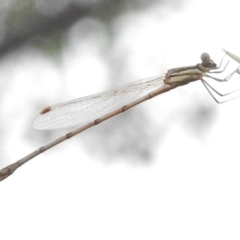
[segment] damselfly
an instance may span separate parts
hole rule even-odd
[[[202,62],[196,65],[171,69],[165,74],[158,76],[141,80],[128,84],[122,86],[115,89],[85,97],[59,104],[46,107],[42,109],[35,119],[33,124],[36,129],[50,129],[70,126],[76,124],[81,124],[80,127],[49,143],[43,146],[16,162],[4,168],[0,172],[0,181],[6,178],[10,175],[19,167],[31,159],[43,152],[76,135],[91,127],[117,115],[143,102],[156,96],[176,88],[198,80],[200,80],[213,98],[218,103],[227,101],[221,98],[232,93],[222,94],[210,85],[205,79],[212,79],[219,82],[226,82],[232,77],[236,70],[225,78],[224,79],[216,78],[209,74],[214,73],[221,73],[226,69],[228,62],[222,70],[217,70],[221,67],[223,59],[218,67],[206,52],[201,55]],[[213,92],[220,97],[219,99],[214,96]]]

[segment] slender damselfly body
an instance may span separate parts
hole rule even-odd
[[[225,96],[237,91],[223,94],[216,90],[206,79],[211,79],[218,82],[226,82],[239,70],[236,70],[223,79],[214,77],[212,74],[221,73],[227,68],[228,62],[222,70],[219,70],[222,64],[223,58],[218,68],[214,61],[210,58],[209,54],[203,53],[201,56],[202,63],[196,65],[170,69],[165,74],[154,77],[136,81],[119,87],[114,89],[85,97],[58,104],[45,107],[41,110],[34,120],[33,125],[36,129],[51,129],[65,127],[79,124],[80,127],[66,134],[43,146],[16,162],[0,170],[0,181],[6,178],[22,165],[38,155],[66,140],[102,122],[128,110],[133,107],[145,101],[176,88],[198,80],[202,82],[204,86],[216,102],[219,103],[229,101],[224,99]],[[237,59],[235,55],[234,56],[227,52],[227,54],[235,60]]]

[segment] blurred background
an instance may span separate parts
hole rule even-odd
[[[174,90],[146,102],[71,139],[33,159],[1,183],[1,236],[5,239],[67,239],[227,239],[239,239],[240,209],[239,205],[240,165],[239,141],[240,125],[240,116],[236,110],[240,105],[240,98],[218,105],[199,81]],[[105,0],[0,0],[0,84],[1,88],[0,161],[1,168],[18,160],[41,146],[75,128],[41,131],[33,129],[32,121],[42,107],[103,91],[137,80],[165,73],[170,68],[198,64],[202,52],[208,52],[217,65],[224,55],[221,47],[240,55],[238,23],[240,19],[238,2],[233,0],[216,1],[182,0],[133,0],[129,1]],[[214,84],[223,93],[240,88],[239,77],[235,76],[230,84]],[[238,65],[230,61],[230,65],[221,77],[225,77]]]

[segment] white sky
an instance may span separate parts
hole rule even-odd
[[[180,121],[175,121],[151,165],[129,165],[124,162],[118,162],[111,164],[89,157],[83,147],[74,138],[43,154],[22,167],[10,177],[1,183],[1,239],[45,239],[125,239],[239,239],[240,209],[240,155],[239,150],[240,116],[236,110],[240,104],[240,98],[222,105],[217,105],[199,82],[185,86],[180,90],[143,103],[150,115],[161,122],[165,116],[161,112],[166,113],[166,120],[172,117],[172,111],[189,102],[201,101],[214,109],[217,113],[213,123],[208,129],[209,133],[202,139],[187,133],[179,114],[174,116]],[[179,12],[155,6],[147,12],[123,16],[115,23],[118,28],[119,47],[115,54],[125,51],[130,54],[126,59],[132,75],[127,77],[129,70],[122,74],[126,81],[153,76],[164,72],[169,68],[198,63],[200,53],[208,51],[216,62],[223,56],[222,47],[240,56],[239,13],[239,2],[235,0],[209,1],[194,0],[180,8]],[[37,110],[29,100],[36,101],[43,98],[43,106],[49,102],[58,102],[104,90],[104,85],[101,81],[108,78],[107,70],[101,60],[101,52],[87,41],[79,43],[74,36],[74,30],[69,39],[69,44],[64,51],[61,62],[55,62],[40,55],[36,58],[17,57],[1,64],[0,78],[8,81],[1,81],[2,87],[9,90],[2,96],[1,117],[4,125],[6,140],[4,144],[2,167],[19,159],[40,146],[24,141],[23,129],[29,126]],[[75,88],[71,88],[79,78],[86,79],[86,83],[81,82]],[[62,86],[60,79],[67,79],[66,85]],[[41,138],[42,132],[36,131],[36,137]],[[159,107],[159,115],[154,110]],[[89,72],[90,67],[95,69]]]

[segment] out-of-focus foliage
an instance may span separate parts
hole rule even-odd
[[[44,45],[49,48],[43,38],[50,38],[50,46],[54,41],[59,41],[62,34],[66,34],[67,30],[77,22],[82,20],[85,18],[94,18],[105,23],[110,25],[114,18],[115,18],[127,11],[136,11],[150,6],[157,0],[139,0],[129,1],[125,0],[121,1],[107,0],[93,0],[89,1],[83,0],[68,1],[58,0],[43,1],[39,0],[24,0],[20,1],[14,0],[1,0],[0,17],[1,21],[0,26],[0,57],[7,53],[24,45],[36,43],[40,41],[44,41]],[[56,38],[51,36],[55,34]],[[55,44],[59,46],[59,42]]]

